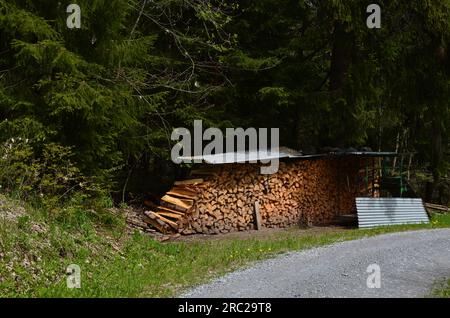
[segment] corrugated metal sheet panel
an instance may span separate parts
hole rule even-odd
[[[421,199],[411,198],[367,198],[356,198],[356,202],[358,217],[358,223],[360,228],[366,228],[389,225],[410,224],[429,223],[429,219],[424,207]]]

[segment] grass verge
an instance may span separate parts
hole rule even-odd
[[[434,297],[449,298],[450,298],[450,278],[443,287],[436,290],[433,294]]]
[[[385,233],[409,230],[450,227],[450,215],[434,215],[430,224],[424,225],[396,226],[365,230],[352,229],[334,233],[299,235],[302,230],[277,232],[269,237],[247,238],[160,243],[148,236],[138,233],[127,234],[122,222],[108,222],[99,227],[99,212],[95,213],[96,217],[92,218],[93,212],[80,209],[67,211],[65,218],[55,218],[50,222],[43,219],[37,211],[25,211],[15,218],[7,217],[9,209],[8,204],[2,203],[0,207],[0,297],[170,297],[178,294],[187,287],[206,282],[210,279],[248,264],[252,261],[270,258],[287,251],[298,250]],[[67,289],[65,269],[71,264],[78,264],[81,268],[81,289]],[[7,202],[6,198],[0,196],[0,202]]]

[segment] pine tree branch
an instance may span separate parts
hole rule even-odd
[[[147,2],[147,0],[143,0],[142,6],[138,16],[133,27],[131,32],[129,38],[131,41],[134,31],[135,33],[135,29],[136,29],[142,15]]]

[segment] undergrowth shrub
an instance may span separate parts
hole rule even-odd
[[[52,211],[64,205],[72,205],[76,207],[87,206],[102,208],[113,207],[109,195],[109,186],[100,180],[84,177],[72,159],[73,155],[71,147],[64,146],[57,143],[48,143],[43,145],[41,149],[35,149],[29,140],[20,137],[8,139],[0,145],[0,190],[20,199],[37,203]]]

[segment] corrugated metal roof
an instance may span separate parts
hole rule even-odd
[[[394,152],[383,152],[361,151],[348,151],[350,152],[342,151],[332,152],[317,154],[304,154],[301,152],[285,147],[279,147],[278,151],[274,150],[271,151],[267,150],[257,150],[237,152],[229,152],[209,155],[191,156],[182,156],[177,159],[184,161],[200,160],[205,163],[210,164],[221,164],[240,163],[256,161],[288,158],[303,159],[305,160],[310,159],[340,156],[351,156],[374,157],[394,156],[398,154]]]
[[[329,154],[338,156],[341,155],[352,155],[370,157],[379,157],[396,156],[399,154],[395,152],[383,152],[363,151],[355,151],[347,152],[343,151],[345,152],[332,152]]]
[[[360,228],[367,228],[381,226],[391,225],[410,224],[429,223],[429,219],[424,207],[421,199],[417,198],[356,198],[356,202],[358,217],[358,223]]]
[[[267,160],[271,160],[285,158],[298,158],[302,157],[302,153],[288,148],[283,147],[276,150],[276,149],[271,151],[265,150],[264,151],[260,150],[249,151],[239,152],[230,152],[210,155],[192,156],[187,156],[178,158],[184,161],[189,160],[201,160],[206,163],[211,164],[218,164],[241,163],[255,161]]]

